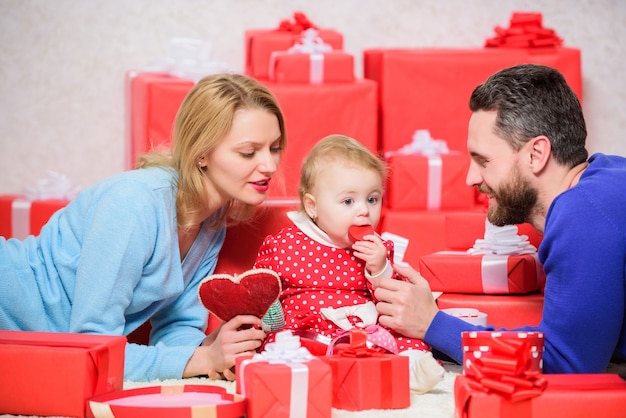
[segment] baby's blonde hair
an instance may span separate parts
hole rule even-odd
[[[349,166],[355,166],[374,171],[380,176],[381,182],[384,188],[387,177],[387,166],[384,161],[373,153],[362,144],[353,138],[342,135],[334,134],[326,137],[319,141],[305,158],[302,165],[298,192],[301,204],[304,205],[304,196],[315,188],[319,173],[325,169],[329,163],[340,163]]]

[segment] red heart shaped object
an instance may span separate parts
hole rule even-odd
[[[348,234],[349,238],[353,243],[357,241],[361,241],[365,235],[374,234],[375,232],[371,225],[352,225],[349,229]]]
[[[214,274],[207,277],[201,282],[198,290],[200,301],[209,311],[223,321],[227,321],[238,315],[252,315],[261,318],[265,315],[270,307],[279,297],[281,290],[281,281],[277,273],[268,269],[251,269],[239,275],[232,276],[228,274]]]

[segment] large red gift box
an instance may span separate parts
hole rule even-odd
[[[419,272],[429,283],[432,290],[437,291],[457,293],[490,294],[521,294],[533,292],[542,289],[545,282],[545,277],[541,266],[537,259],[536,254],[510,255],[487,255],[471,254],[461,251],[442,251],[420,257]]]
[[[404,257],[404,261],[417,268],[421,257],[428,254],[449,249],[446,242],[446,224],[448,215],[460,212],[456,210],[440,210],[436,211],[420,210],[398,210],[385,208],[384,212],[384,216],[380,223],[380,231],[392,233],[407,238],[409,242]],[[470,209],[461,212],[470,212],[473,210],[481,211],[483,209],[477,206],[476,209]]]
[[[274,82],[287,83],[306,83],[315,84],[340,82],[349,83],[355,81],[354,70],[354,56],[342,51],[331,51],[320,54],[292,53],[285,51],[276,51],[271,54],[270,64],[269,80]]]
[[[30,235],[38,235],[43,226],[56,211],[67,205],[70,201],[53,199],[45,200],[35,200],[31,201],[24,196],[18,195],[0,195],[0,236],[7,238],[14,238],[23,239]]]
[[[302,32],[283,31],[278,29],[253,29],[244,31],[245,33],[246,74],[261,79],[268,79],[269,75],[270,59],[272,52],[277,51],[286,51],[302,38],[303,34]],[[329,44],[333,50],[343,50],[343,35],[337,31],[330,29],[318,29],[317,35],[325,44]]]
[[[483,211],[472,211],[451,213],[446,216],[446,224],[445,237],[447,248],[455,250],[466,250],[474,246],[476,239],[483,238],[485,233],[487,212],[486,214],[486,209]],[[517,225],[519,235],[526,235],[530,244],[538,248],[542,240],[542,235],[531,225],[527,223]]]
[[[386,201],[389,208],[403,210],[419,210],[462,209],[474,207],[475,203],[474,189],[466,185],[465,179],[469,162],[469,158],[466,153],[455,152],[431,157],[421,155],[393,154],[387,157],[390,175],[387,188]]]
[[[352,331],[350,335],[350,346],[346,348],[335,350],[336,354],[320,357],[332,367],[332,386],[333,400],[332,404],[333,408],[355,411],[374,409],[401,409],[410,407],[409,362],[409,357],[393,354],[383,353],[367,348],[366,333]]]
[[[47,415],[85,417],[87,400],[98,395],[122,389],[124,374],[124,351],[126,344],[126,337],[84,334],[28,332],[24,331],[0,331],[0,385],[2,392],[0,399],[0,412],[18,415]]]
[[[416,129],[428,129],[433,137],[445,140],[451,150],[466,150],[467,126],[471,113],[468,104],[473,89],[499,70],[521,63],[533,63],[546,65],[560,70],[578,97],[582,98],[581,53],[579,49],[558,47],[554,48],[491,48],[457,49],[416,48],[402,49],[366,49],[363,56],[364,77],[379,82],[379,95],[381,114],[381,134],[382,150],[386,152],[400,149]]]
[[[548,383],[540,395],[523,401],[513,402],[495,393],[487,393],[475,387],[473,380],[469,377],[462,375],[456,377],[454,385],[455,407],[455,418],[582,418],[596,417],[609,418],[623,418],[626,404],[626,382],[616,374],[550,374],[541,376]]]
[[[164,73],[134,72],[127,73],[128,115],[128,144],[126,168],[130,169],[136,166],[139,156],[155,148],[169,148],[171,143],[171,135],[176,114],[183,100],[194,84],[193,81],[179,78]]]
[[[268,195],[271,198],[296,199],[302,159],[319,140],[328,135],[338,133],[353,137],[373,152],[377,151],[378,126],[377,121],[377,90],[376,83],[370,80],[357,80],[352,83],[338,83],[314,85],[306,84],[291,84],[264,82],[276,97],[284,113],[287,135],[287,146],[279,170],[272,182]],[[130,161],[136,162],[137,156],[148,151],[155,145],[169,147],[171,142],[171,134],[176,113],[184,98],[193,85],[192,81],[180,79],[163,74],[145,73],[130,75],[130,128],[131,136],[129,141],[132,145]]]
[[[463,361],[463,368],[464,374],[473,375],[476,369],[481,367],[494,370],[501,368],[505,374],[519,376],[527,373],[538,374],[542,372],[543,368],[544,334],[540,332],[514,331],[467,331],[462,333]]]
[[[498,328],[517,328],[527,326],[536,326],[541,322],[544,298],[542,293],[536,293],[520,295],[488,295],[453,293],[444,293],[437,298],[437,304],[440,309],[453,308],[473,308],[488,315],[488,324]]]
[[[283,363],[264,360],[257,360],[248,356],[241,356],[236,359],[236,392],[245,396],[247,403],[247,418],[287,418],[293,416],[305,416],[311,418],[330,418],[332,410],[332,380],[330,366],[319,358],[313,356],[309,360],[300,363],[287,361]]]

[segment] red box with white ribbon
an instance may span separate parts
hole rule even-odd
[[[343,51],[330,51],[322,53],[294,53],[286,51],[276,51],[271,54],[270,61],[269,80],[274,82],[285,83],[307,83],[311,84],[334,83],[340,82],[347,83],[354,82],[355,78],[354,73],[354,56]]]
[[[420,257],[419,267],[420,273],[429,283],[433,291],[457,293],[490,294],[519,294],[530,293],[542,289],[545,282],[545,275],[536,254],[510,255],[486,255],[472,254],[462,251],[441,251]]]
[[[45,200],[31,200],[24,196],[20,195],[0,195],[0,236],[7,238],[12,238],[23,239],[30,235],[38,235],[41,229],[54,213],[68,204],[68,200],[49,199]]]

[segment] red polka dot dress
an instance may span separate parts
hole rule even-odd
[[[338,308],[365,304],[374,300],[369,282],[365,276],[364,262],[353,255],[353,249],[340,248],[321,242],[304,233],[302,229],[295,225],[284,229],[275,235],[267,236],[260,249],[254,268],[268,268],[279,274],[282,284],[282,291],[279,299],[284,312],[286,329],[311,331],[334,339],[343,329],[330,320],[326,319],[320,310],[324,308]],[[411,349],[429,351],[429,347],[421,340],[405,338],[388,329],[396,340],[399,352]],[[356,316],[347,317],[353,325],[360,322],[360,318]],[[384,244],[392,251],[394,242],[388,241]],[[319,235],[324,233],[315,226]]]

